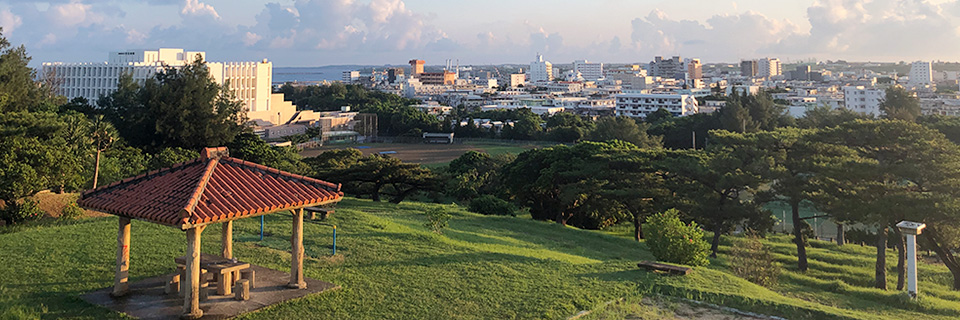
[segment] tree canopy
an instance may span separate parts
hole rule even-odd
[[[195,149],[205,147],[220,146],[232,142],[234,138],[244,130],[245,113],[243,104],[233,96],[226,85],[222,86],[215,83],[203,61],[199,58],[190,64],[182,67],[167,67],[140,86],[128,75],[121,75],[117,91],[100,99],[98,105],[109,121],[115,124],[121,136],[129,143],[135,146],[157,149],[165,147],[179,147]]]

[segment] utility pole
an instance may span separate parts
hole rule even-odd
[[[696,144],[696,132],[694,131],[692,131],[692,145],[694,150],[696,150],[697,149]]]

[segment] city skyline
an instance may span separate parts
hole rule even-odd
[[[581,59],[608,62],[647,62],[657,55],[701,58],[705,63],[728,62],[776,56],[786,61],[810,58],[859,61],[957,60],[955,53],[960,51],[960,1],[829,0],[776,3],[765,1],[645,1],[601,0],[585,4],[572,1],[526,1],[516,4],[500,0],[458,3],[423,0],[306,0],[281,2],[197,0],[153,0],[124,2],[113,0],[81,0],[38,2],[12,0],[0,5],[0,25],[13,44],[26,44],[35,66],[44,61],[103,61],[105,52],[130,49],[168,47],[207,51],[213,61],[270,59],[280,67],[361,64],[370,65],[401,64],[409,58],[421,58],[436,66],[447,59],[458,59],[464,64],[528,63],[539,53],[552,62],[562,64]]]

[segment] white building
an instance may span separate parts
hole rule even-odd
[[[525,85],[526,78],[526,74],[520,73],[516,73],[514,74],[510,74],[509,77],[509,87],[512,88],[516,88],[522,85]]]
[[[481,111],[501,110],[530,109],[534,114],[541,115],[551,115],[564,112],[565,108],[557,106],[538,106],[516,105],[485,105],[480,108]]]
[[[341,81],[345,83],[353,83],[359,81],[360,76],[360,72],[358,71],[343,71],[342,73],[342,77]]]
[[[661,108],[666,109],[676,116],[685,116],[699,113],[699,107],[696,99],[693,95],[670,94],[634,94],[621,94],[616,96],[616,115],[643,118]]]
[[[183,67],[197,59],[206,60],[205,52],[168,48],[162,48],[157,50],[132,50],[109,53],[107,62],[90,62],[78,63],[46,62],[42,64],[42,75],[49,77],[58,85],[57,93],[71,99],[82,96],[95,105],[99,97],[115,93],[121,74],[130,74],[138,84],[143,84],[166,66],[175,67]],[[243,102],[248,111],[248,117],[252,120],[260,119],[276,124],[285,123],[296,110],[285,110],[293,106],[288,103],[284,103],[282,94],[273,94],[271,85],[272,79],[272,63],[265,59],[258,62],[206,62],[207,67],[215,82],[221,85],[226,85],[236,98]]]
[[[849,110],[874,116],[881,116],[880,104],[885,98],[885,90],[874,88],[869,88],[862,86],[845,86],[843,88],[845,107]]]
[[[764,58],[758,60],[758,77],[769,78],[774,76],[778,76],[782,74],[782,66],[781,61],[777,58]]]
[[[918,61],[911,64],[911,68],[909,74],[909,85],[913,87],[917,87],[928,86],[932,84],[933,80],[932,64],[928,61]]]
[[[586,60],[577,60],[573,62],[573,72],[575,73],[579,72],[585,80],[594,81],[598,80],[603,78],[604,74],[603,67],[603,63],[595,62],[589,62]]]
[[[528,82],[547,82],[553,80],[553,70],[552,63],[543,59],[542,55],[539,54],[536,56],[536,60],[530,63],[530,68],[528,72],[529,77]]]
[[[551,82],[541,87],[545,88],[548,92],[567,93],[574,93],[582,91],[584,87],[583,83],[570,81],[562,81],[560,82]]]

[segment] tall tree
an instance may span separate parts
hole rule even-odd
[[[739,149],[713,142],[707,150],[695,150],[671,151],[659,164],[676,187],[678,194],[696,195],[687,197],[678,203],[699,222],[712,229],[714,236],[712,242],[712,257],[716,257],[719,249],[719,242],[721,235],[730,231],[734,226],[742,224],[759,232],[763,232],[773,225],[769,215],[756,203],[743,198],[748,193],[753,193],[764,181],[759,167],[770,165],[766,157],[761,153],[748,149]]]
[[[644,238],[642,223],[652,214],[666,210],[673,206],[674,197],[664,178],[666,173],[660,170],[656,165],[665,155],[664,150],[654,149],[642,149],[638,150],[618,150],[605,153],[598,156],[591,167],[600,169],[592,176],[601,179],[605,182],[598,192],[602,197],[612,203],[618,204],[629,214],[634,230],[634,238],[638,241]]]
[[[832,108],[826,105],[822,105],[806,111],[803,117],[797,119],[797,124],[800,128],[809,129],[834,127],[843,123],[853,121],[857,119],[865,119],[869,117],[868,115],[859,113],[845,108]]]
[[[470,200],[484,194],[495,194],[500,192],[500,178],[501,168],[515,159],[514,155],[506,154],[494,156],[474,151],[469,151],[460,157],[452,161],[445,171],[448,183],[446,190],[447,194],[461,200]]]
[[[695,114],[688,116],[667,118],[653,124],[648,131],[650,135],[663,137],[663,147],[671,149],[686,149],[695,147],[704,149],[708,144],[709,131],[721,128],[720,120],[716,114]]]
[[[649,124],[645,123],[638,124],[634,119],[623,116],[618,117],[604,117],[597,120],[596,126],[589,136],[589,140],[599,142],[613,140],[619,140],[631,143],[642,148],[658,148],[662,146],[662,137],[650,136],[646,133],[650,126]]]
[[[117,91],[101,99],[99,103],[107,118],[117,126],[121,135],[129,142],[137,146],[158,149],[165,147],[195,148],[224,145],[234,140],[244,129],[243,125],[246,121],[242,103],[233,96],[226,84],[222,86],[215,83],[204,62],[200,58],[183,67],[168,67],[157,73],[153,79],[148,79],[143,86],[138,86],[129,75],[121,76]]]
[[[101,154],[112,146],[117,139],[117,135],[116,131],[110,123],[106,121],[102,115],[99,115],[94,118],[91,135],[92,144],[95,151],[95,165],[93,180],[93,188],[97,188],[100,168]]]
[[[22,45],[15,47],[4,37],[0,27],[0,112],[25,111],[55,111],[54,108],[65,102],[64,98],[53,95],[53,90],[50,86],[35,82],[36,72],[28,66],[31,59]]]
[[[854,221],[875,226],[879,231],[877,237],[877,256],[876,287],[886,289],[885,254],[887,246],[887,230],[902,220],[921,221],[933,225],[956,225],[959,220],[956,196],[960,187],[960,148],[946,139],[941,133],[914,123],[890,120],[858,120],[819,132],[813,139],[850,149],[856,156],[841,162],[830,164],[819,179],[823,184],[820,197],[816,202],[825,211],[844,221]],[[960,265],[947,265],[955,277],[955,289],[960,289]],[[929,244],[935,249],[950,245],[932,236],[928,239],[936,239]],[[952,259],[952,253],[948,250],[937,251],[943,260]]]
[[[258,136],[252,133],[244,133],[237,136],[235,140],[226,144],[232,156],[238,158],[282,170],[294,173],[307,175],[312,174],[310,166],[302,161],[302,157],[298,154],[298,150],[293,147],[281,147],[269,145]]]
[[[419,191],[434,191],[439,183],[435,175],[428,169],[414,163],[404,163],[396,158],[375,155],[371,155],[359,159],[356,163],[345,168],[331,171],[326,178],[330,181],[342,183],[345,187],[345,191],[360,195],[369,195],[373,201],[380,201],[383,194],[392,195],[391,203],[400,203],[413,193]]]
[[[885,91],[885,96],[879,107],[886,119],[901,120],[912,122],[916,121],[921,114],[921,110],[918,99],[910,92],[900,86],[890,86]]]
[[[604,211],[592,201],[597,199],[592,197],[598,189],[589,187],[590,183],[594,186],[602,182],[592,176],[591,164],[595,155],[611,150],[623,150],[636,149],[635,145],[626,142],[614,140],[602,143],[592,142],[581,142],[571,147],[562,145],[548,148],[536,149],[521,153],[514,161],[504,167],[502,175],[504,188],[508,196],[521,205],[529,207],[533,218],[540,220],[552,220],[564,225],[570,222],[577,226],[596,228],[600,223],[596,219],[605,220],[608,214],[616,214],[612,211]]]
[[[821,173],[816,170],[819,164],[842,161],[844,154],[838,148],[828,144],[811,142],[809,137],[817,131],[792,128],[783,128],[773,131],[764,131],[748,134],[741,134],[726,132],[717,132],[717,141],[728,145],[735,149],[746,150],[766,157],[766,165],[755,167],[764,180],[771,181],[768,189],[757,192],[755,199],[758,203],[783,202],[790,206],[794,238],[798,257],[797,264],[800,271],[807,271],[808,265],[803,230],[804,221],[800,216],[800,208],[803,203],[813,199],[812,195],[817,190],[816,177]]]

